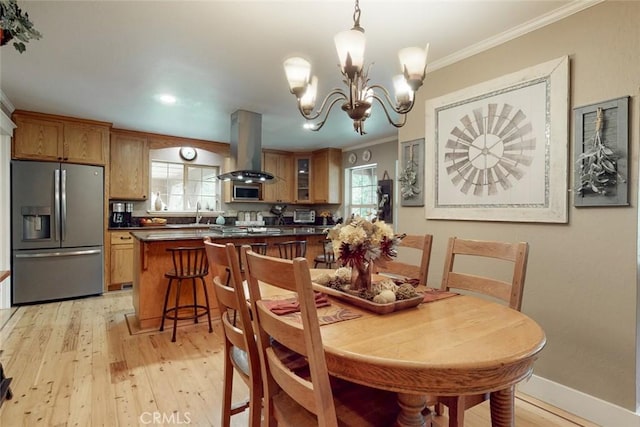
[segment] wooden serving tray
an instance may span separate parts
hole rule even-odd
[[[380,314],[387,314],[396,311],[414,307],[420,304],[423,300],[423,296],[421,293],[415,297],[408,299],[396,301],[392,303],[379,304],[359,297],[354,295],[321,285],[313,283],[313,289],[331,296],[358,307]]]

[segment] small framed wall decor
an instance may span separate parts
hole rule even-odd
[[[398,178],[400,185],[401,206],[424,206],[424,154],[425,140],[423,138],[401,143],[401,161],[399,174]]]
[[[622,97],[612,100],[575,108],[574,113],[574,166],[575,170],[574,203],[575,207],[612,206],[629,206],[627,181],[628,177],[628,105],[629,97]]]

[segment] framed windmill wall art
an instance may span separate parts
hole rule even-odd
[[[426,157],[425,171],[428,181],[425,209],[427,219],[438,219],[567,223],[567,178],[569,67],[568,57],[563,57],[427,101],[426,106]]]

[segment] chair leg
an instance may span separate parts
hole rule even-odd
[[[203,287],[205,298],[205,304],[207,312],[207,316],[209,327],[209,333],[213,332],[213,331],[210,312],[210,307],[208,293],[206,283],[203,278],[200,278]]]
[[[163,308],[163,312],[160,329],[158,330],[162,331],[164,330],[164,326],[168,301],[171,288],[173,279],[169,279],[168,285],[167,286],[167,290],[165,296]]]
[[[193,299],[193,305],[194,315],[193,313],[194,320],[194,324],[198,324],[198,313],[197,300],[196,283],[196,279],[192,277],[191,281],[192,285]]]
[[[229,342],[225,342],[225,351],[224,368],[223,379],[224,383],[222,409],[221,414],[222,418],[221,427],[230,427],[233,381],[233,365],[230,359],[231,357],[231,346]]]
[[[175,307],[173,327],[172,340],[170,341],[175,342],[176,340],[176,336],[179,306],[180,295],[181,291],[182,279],[178,279]]]
[[[457,398],[453,398],[448,406],[449,423],[449,427],[460,427],[464,426],[464,422],[465,404],[463,396],[458,396]]]

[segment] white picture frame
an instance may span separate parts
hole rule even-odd
[[[569,59],[565,56],[511,74],[426,101],[425,176],[427,177],[425,215],[431,219],[566,223],[568,219],[568,176],[567,169],[568,135]]]

